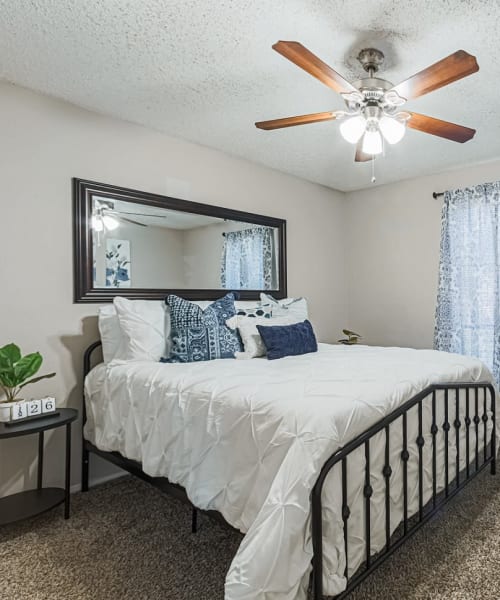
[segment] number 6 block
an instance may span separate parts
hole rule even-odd
[[[46,397],[41,400],[41,407],[42,413],[47,413],[54,412],[56,408],[56,405],[55,398],[51,397]]]

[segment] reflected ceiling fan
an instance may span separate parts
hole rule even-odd
[[[273,45],[273,49],[338,93],[343,97],[347,110],[316,113],[258,122],[254,123],[258,129],[270,130],[330,120],[340,120],[340,132],[347,141],[356,145],[355,162],[370,161],[383,151],[384,141],[394,145],[402,139],[407,127],[460,143],[471,140],[476,130],[417,113],[399,110],[401,106],[409,100],[417,98],[479,71],[476,58],[463,50],[459,50],[395,86],[388,81],[376,75],[384,60],[384,54],[376,48],[367,48],[360,51],[358,59],[368,76],[350,83],[301,44],[294,41],[280,41]]]
[[[95,231],[112,230],[116,229],[119,225],[119,221],[125,222],[144,227],[148,227],[148,225],[146,224],[130,218],[130,216],[165,219],[166,216],[155,214],[139,213],[120,210],[115,208],[114,202],[106,200],[96,200],[96,206],[92,218],[92,227]]]

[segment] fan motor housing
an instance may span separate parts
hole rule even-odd
[[[353,85],[361,91],[367,101],[378,101],[383,97],[384,93],[393,87],[392,83],[382,78],[374,77],[374,74],[377,73],[384,60],[384,54],[379,50],[375,48],[364,48],[359,53],[357,58],[369,76],[353,82]]]
[[[393,84],[385,79],[373,77],[368,78],[364,78],[353,82],[353,86],[363,92],[366,96],[371,92],[379,92],[382,96],[384,92],[393,88]]]
[[[363,48],[359,53],[357,58],[363,67],[366,72],[370,73],[370,75],[377,72],[384,61],[384,56],[383,52],[375,48]]]

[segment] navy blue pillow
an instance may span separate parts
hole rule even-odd
[[[300,323],[282,326],[277,326],[257,325],[257,328],[267,350],[267,358],[270,360],[282,358],[286,356],[302,355],[308,353],[317,352],[318,348],[316,338],[311,323],[307,320]]]
[[[234,304],[235,296],[232,292],[211,304],[204,310],[193,303],[174,295],[167,296],[166,301],[170,309],[172,345],[170,357],[160,362],[178,362],[182,363],[223,359],[235,358],[235,353],[243,350],[241,340],[237,332],[226,326],[225,322],[237,313]]]

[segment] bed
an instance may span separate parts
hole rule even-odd
[[[85,354],[85,418],[82,460],[82,487],[88,489],[89,452],[95,453],[160,486],[161,481],[188,498],[194,507],[219,513],[228,524],[245,534],[226,578],[225,600],[304,599],[310,593],[317,600],[325,596],[344,597],[469,481],[487,465],[495,473],[496,451],[496,395],[488,369],[477,359],[429,350],[320,344],[318,353],[275,360],[223,360],[186,364],[113,361],[90,368],[97,342]]]

